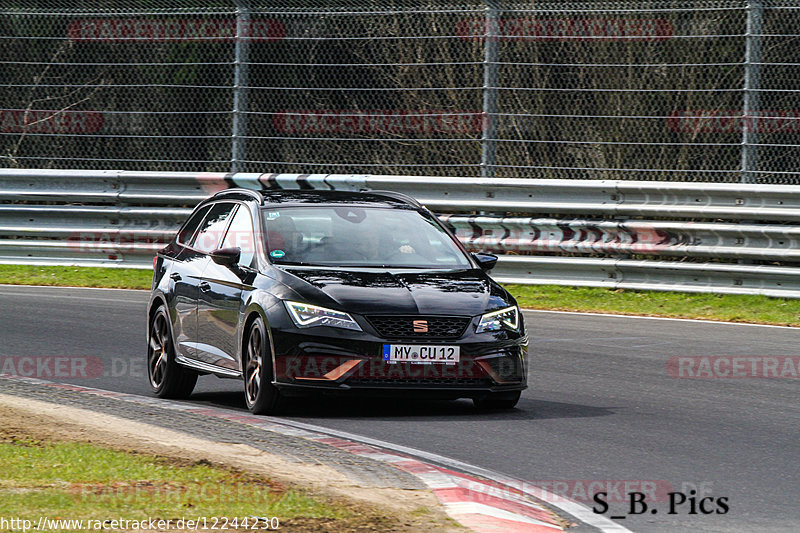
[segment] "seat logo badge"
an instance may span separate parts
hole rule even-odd
[[[413,321],[413,329],[415,333],[427,333],[428,331],[428,322],[425,320],[417,320]]]

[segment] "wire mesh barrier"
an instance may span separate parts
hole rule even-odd
[[[264,0],[137,0],[69,2],[65,0],[6,0],[0,8],[0,166],[11,168],[66,168],[217,172],[324,172],[438,176],[775,183],[800,183],[800,52],[797,46],[800,2],[763,0],[478,1],[389,0],[272,2]]]

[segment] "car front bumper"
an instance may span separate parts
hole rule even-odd
[[[358,332],[328,327],[306,328],[283,327],[271,329],[273,346],[275,386],[286,391],[318,390],[332,392],[400,393],[414,391],[435,396],[454,397],[479,396],[488,392],[518,391],[527,388],[527,336],[504,332],[482,334],[468,333],[456,340],[422,339],[383,339],[366,332]],[[453,364],[431,363],[390,363],[383,360],[383,344],[399,344],[460,346],[460,362]]]

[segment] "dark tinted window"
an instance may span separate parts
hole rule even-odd
[[[190,243],[195,232],[200,223],[204,218],[211,206],[205,206],[205,207],[193,213],[190,217],[184,224],[178,233],[177,241],[182,244],[188,244]]]
[[[364,208],[353,206],[330,207],[329,206],[309,207],[266,208],[262,210],[265,230],[264,238],[268,255],[274,264],[375,267],[449,268],[470,268],[470,263],[459,247],[434,219],[411,209]]]
[[[249,210],[244,206],[240,206],[236,212],[223,242],[220,248],[239,248],[241,252],[239,264],[245,266],[251,266],[255,252],[255,241],[252,220]]]
[[[190,245],[194,248],[205,253],[216,250],[226,230],[228,221],[236,204],[230,203],[219,203],[213,204],[205,219],[200,226],[199,230]]]

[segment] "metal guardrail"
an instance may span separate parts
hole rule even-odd
[[[459,239],[475,249],[490,249],[498,253],[551,252],[576,254],[633,255],[654,255],[720,259],[743,259],[773,261],[800,261],[800,226],[757,224],[707,223],[635,220],[618,221],[606,220],[444,215],[441,219],[454,228]]]
[[[468,247],[503,254],[492,276],[503,282],[752,294],[800,297],[800,269],[792,264],[800,260],[800,186],[577,180],[442,178],[411,176],[185,173],[111,171],[18,170],[0,170],[0,263],[47,264],[150,268],[153,253],[169,239],[197,202],[227,187],[359,190],[393,190],[410,194],[438,213]]]
[[[605,258],[504,256],[498,268],[492,273],[492,277],[501,283],[544,284],[632,289],[731,294],[758,294],[777,297],[800,298],[800,268],[759,265],[618,259]]]

